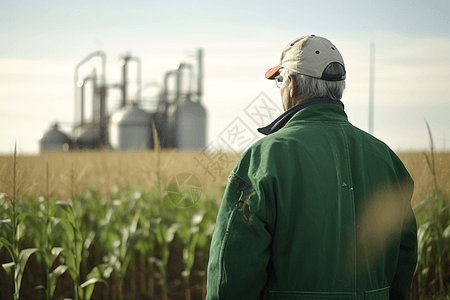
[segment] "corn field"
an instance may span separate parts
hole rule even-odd
[[[432,134],[427,121],[426,124],[430,139],[431,154],[424,153],[424,157],[433,182],[434,187],[432,191],[424,194],[421,201],[413,207],[417,222],[418,228],[417,236],[418,238],[418,260],[411,289],[408,295],[409,299],[450,299],[450,204],[449,189],[445,193],[438,183],[439,174],[437,171],[438,167],[434,150],[434,144]],[[449,172],[449,168],[445,168],[446,172]],[[449,176],[444,180],[448,180]]]
[[[0,265],[0,299],[114,299],[204,299],[206,290],[206,268],[215,221],[228,175],[239,158],[227,153],[227,165],[213,177],[196,163],[198,154],[156,150],[152,152],[122,153],[97,152],[87,153],[78,152],[35,156],[20,156],[16,154],[0,158]],[[419,259],[409,299],[443,299],[450,290],[450,203],[448,195],[450,180],[450,153],[434,153],[433,148],[431,153],[406,153],[400,156],[414,179],[416,187],[412,202],[418,223]],[[202,195],[190,205],[179,205],[190,192],[169,185],[169,179],[181,172],[188,172],[199,178],[202,185]],[[173,193],[182,197],[177,200],[170,199]]]

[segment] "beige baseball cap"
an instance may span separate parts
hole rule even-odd
[[[268,70],[264,76],[268,79],[273,79],[280,74],[280,70],[285,68],[292,72],[301,74],[329,81],[338,81],[345,80],[346,76],[345,73],[340,75],[324,76],[323,72],[330,63],[340,63],[345,69],[345,65],[343,59],[336,46],[333,45],[328,39],[313,35],[308,35],[297,38],[290,42],[284,49],[281,55],[280,64]]]

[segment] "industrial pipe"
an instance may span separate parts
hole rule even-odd
[[[136,100],[139,102],[141,99],[141,91],[142,87],[141,78],[141,62],[140,58],[136,57],[131,57],[130,60],[136,61],[137,65],[137,89]]]
[[[80,125],[84,125],[84,85],[88,80],[92,80],[93,82],[93,102],[95,101],[96,81],[96,75],[95,68],[90,75],[86,77],[79,83],[76,85],[81,89],[80,98],[81,106],[80,104],[81,110],[81,120]]]
[[[74,96],[75,108],[76,106],[77,97],[78,85],[78,69],[92,58],[98,56],[100,56],[102,60],[102,73],[101,82],[102,86],[105,86],[106,82],[106,54],[102,51],[95,51],[87,56],[76,65],[74,73]],[[81,114],[81,118],[83,124],[84,116],[84,110],[82,108]]]
[[[120,108],[122,108],[126,105],[127,91],[127,65],[129,58],[129,56],[125,56],[122,61],[122,86],[121,84],[122,92],[122,99],[121,103]]]
[[[182,82],[183,77],[182,75],[183,69],[193,67],[189,64],[185,63],[180,63],[179,67],[178,68],[175,72],[176,72],[176,96],[175,103],[178,104],[179,104],[181,95],[182,86],[183,80]],[[191,86],[190,88],[191,82],[189,78],[189,82],[188,84],[189,88],[188,89],[188,93],[190,92]]]
[[[176,74],[176,70],[170,70],[172,71],[167,71],[164,76],[163,91],[163,100],[166,104],[168,101],[167,102],[168,97],[168,80],[169,76]]]
[[[197,100],[199,103],[203,94],[203,49],[198,49],[197,54],[198,73],[197,76],[197,94],[198,98]]]
[[[127,65],[130,60],[135,61],[137,64],[137,90],[138,92],[137,97],[137,101],[140,101],[141,95],[140,96],[141,84],[141,63],[140,58],[136,57],[132,57],[127,55],[123,58],[122,69],[122,98],[121,107],[125,107],[127,100]]]

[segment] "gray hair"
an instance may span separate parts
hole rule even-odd
[[[334,100],[341,100],[345,87],[345,80],[337,81],[328,81],[296,73],[290,72],[289,70],[285,69],[283,73],[284,78],[288,76],[288,75],[292,75],[296,83],[297,91],[298,95],[297,104],[301,101],[308,100],[314,98],[328,98]],[[341,64],[337,63],[332,63],[327,66],[323,73],[327,75],[340,75],[345,74],[345,69]]]

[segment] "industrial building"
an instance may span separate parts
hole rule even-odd
[[[195,63],[181,62],[177,68],[166,72],[163,76],[153,110],[146,110],[141,104],[141,93],[143,89],[141,81],[141,62],[139,58],[128,55],[121,57],[121,82],[117,84],[108,84],[106,80],[106,56],[104,52],[100,51],[93,52],[82,60],[75,66],[74,79],[74,86],[75,112],[72,135],[59,131],[58,124],[53,125],[42,137],[39,141],[39,149],[40,153],[56,151],[106,149],[122,151],[152,149],[154,145],[153,136],[153,123],[158,133],[161,148],[176,148],[182,150],[195,150],[204,148],[206,144],[206,111],[202,104],[203,88],[203,49],[196,51]],[[137,92],[134,97],[130,97],[129,92],[128,67],[130,63],[137,63]],[[108,114],[106,107],[109,100],[108,96],[110,89],[119,89],[121,94],[120,104],[114,112]],[[88,76],[79,79],[79,68],[95,58],[101,58],[101,71],[94,68]],[[92,107],[87,107],[86,96],[90,93]],[[86,111],[90,112],[91,118],[86,118]]]

